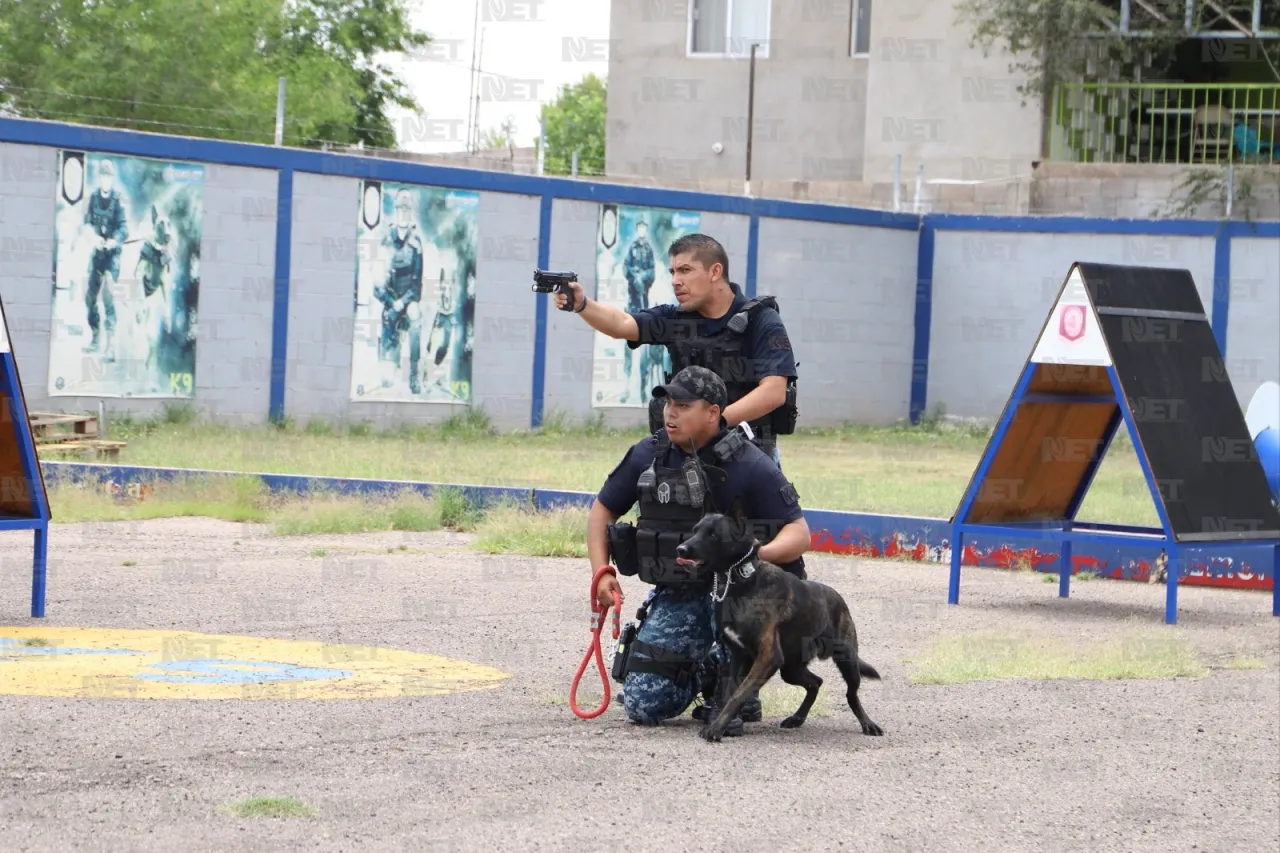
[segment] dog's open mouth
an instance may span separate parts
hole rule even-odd
[[[676,561],[677,565],[696,568],[702,565],[704,561],[700,559],[694,559],[682,557],[677,557]]]

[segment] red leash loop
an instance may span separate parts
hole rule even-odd
[[[578,668],[573,680],[569,699],[570,707],[575,715],[583,719],[592,719],[601,715],[607,710],[612,698],[609,676],[604,667],[600,637],[609,607],[599,604],[596,593],[599,581],[605,574],[612,574],[616,579],[616,570],[611,566],[606,565],[597,570],[593,576],[591,584],[591,596],[592,614],[591,618],[592,640]],[[596,710],[588,712],[579,709],[576,702],[576,694],[579,684],[593,653],[604,688],[603,702]],[[615,640],[620,637],[620,621],[621,599],[618,593],[614,592],[612,635]]]

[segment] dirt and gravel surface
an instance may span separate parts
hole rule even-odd
[[[688,716],[656,729],[631,726],[617,706],[593,721],[578,720],[567,707],[568,686],[588,642],[587,567],[582,560],[491,556],[469,549],[459,534],[274,537],[255,527],[201,519],[53,526],[46,625],[161,629],[372,645],[437,654],[497,667],[512,675],[499,689],[444,696],[328,701],[103,699],[0,695],[0,851],[496,850],[921,851],[1232,851],[1280,849],[1280,628],[1266,593],[1182,587],[1179,625],[1162,626],[1164,586],[1102,581],[1076,583],[1068,601],[1034,575],[966,568],[960,608],[947,607],[945,567],[812,556],[809,572],[847,595],[866,657],[885,679],[863,684],[863,703],[887,735],[866,738],[839,696],[843,686],[829,661],[817,666],[832,713],[785,732],[777,716],[747,726],[747,736],[708,745]],[[1164,629],[1186,637],[1213,672],[1200,679],[983,682],[935,687],[909,684],[910,663],[936,638],[991,629],[1049,632],[1072,644],[1121,638],[1134,629]],[[30,535],[0,533],[0,625],[29,627]],[[295,796],[319,811],[315,819],[245,819],[217,808],[248,796]],[[601,691],[593,664],[584,680],[583,704],[594,708]],[[643,595],[640,583],[624,578],[627,619]],[[1241,654],[1263,661],[1255,670],[1227,666]]]

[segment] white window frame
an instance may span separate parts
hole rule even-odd
[[[694,17],[695,7],[695,0],[688,0],[688,9],[686,43],[686,58],[695,59],[750,59],[750,45],[747,45],[741,54],[724,52],[693,52]],[[757,60],[769,58],[772,28],[772,9],[774,0],[764,0],[766,9],[766,39],[757,47],[756,56]],[[727,43],[731,37],[734,6],[739,0],[728,0],[728,13],[726,17],[726,25],[725,38]]]
[[[868,59],[871,54],[871,44],[869,38],[867,52],[857,52],[857,46],[859,34],[858,29],[859,13],[864,0],[851,0],[850,9],[851,13],[849,51],[849,56],[853,58]],[[870,20],[868,15],[868,25]]]

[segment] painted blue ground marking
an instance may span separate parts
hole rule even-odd
[[[23,657],[38,655],[142,655],[147,653],[142,651],[123,649],[113,649],[58,647],[25,646],[22,642],[4,638],[0,638],[0,662],[7,661],[13,661]]]
[[[172,682],[224,684],[320,680],[347,677],[355,673],[334,669],[305,667],[284,663],[232,659],[194,659],[161,663],[150,666],[148,670],[159,670],[163,672],[145,672],[132,676],[139,679]],[[178,674],[163,674],[174,671]]]

